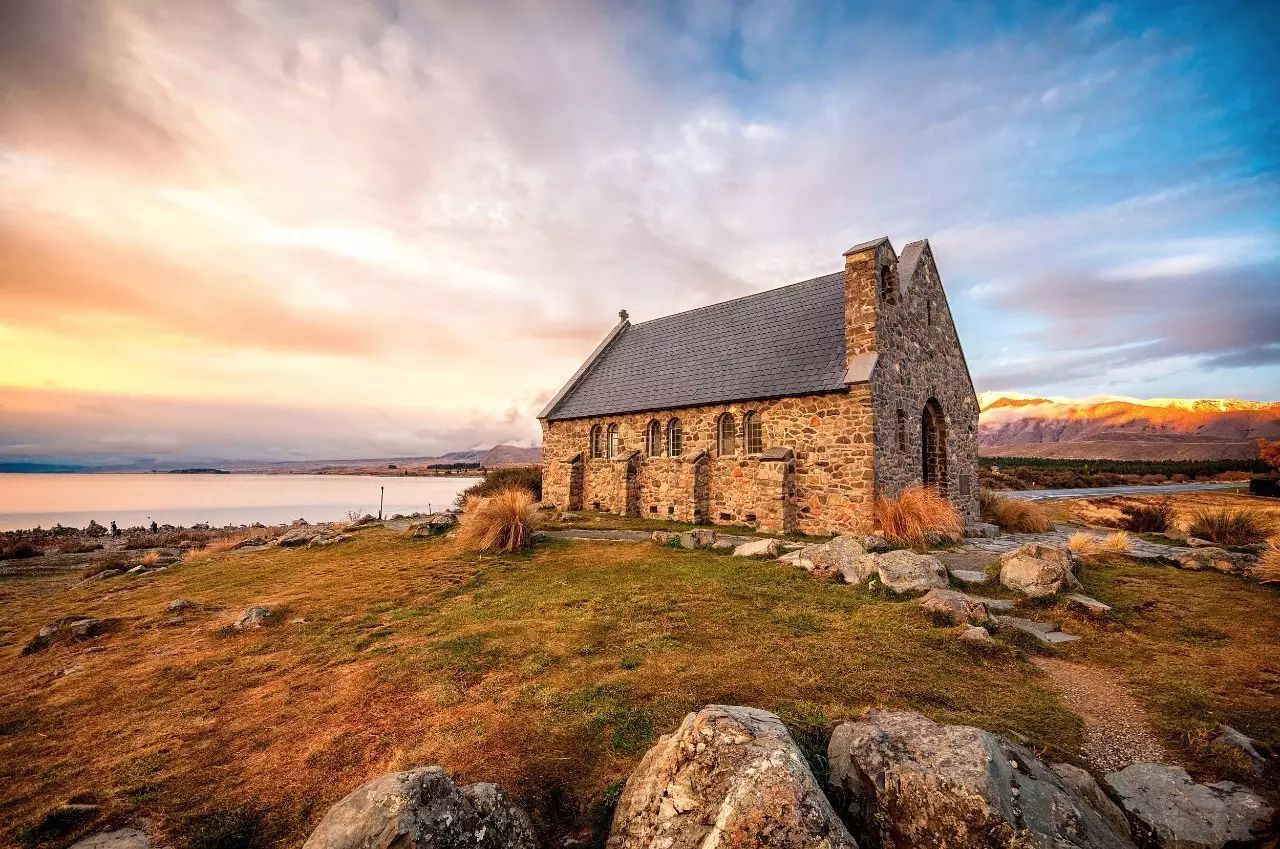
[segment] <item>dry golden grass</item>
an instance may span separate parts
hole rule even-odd
[[[982,520],[996,525],[1005,531],[1019,533],[1040,533],[1054,529],[1054,523],[1049,511],[1040,503],[1016,498],[997,495],[993,492],[984,489],[979,491],[979,503]]]
[[[1080,557],[1084,558],[1096,555],[1102,548],[1100,540],[1093,534],[1085,532],[1076,532],[1068,539],[1067,544],[1068,549]]]
[[[1113,554],[1125,553],[1129,551],[1130,545],[1130,537],[1128,532],[1121,530],[1110,534],[1100,542],[1100,548],[1103,552]]]
[[[1280,583],[1280,537],[1268,539],[1267,547],[1262,553],[1254,573],[1257,578],[1264,583]]]
[[[1194,491],[1170,494],[1133,495],[1054,500],[1053,507],[1063,512],[1066,519],[1080,522],[1093,527],[1126,528],[1129,518],[1126,511],[1138,506],[1166,504],[1172,507],[1173,513],[1170,528],[1186,532],[1195,514],[1204,510],[1215,511],[1223,509],[1241,510],[1259,514],[1280,528],[1280,499],[1266,498],[1231,491]]]
[[[548,846],[588,826],[595,803],[625,778],[657,735],[675,727],[686,712],[708,703],[747,704],[780,713],[808,748],[820,752],[830,727],[873,706],[917,709],[937,719],[1021,734],[1055,760],[1075,754],[1081,726],[1023,654],[1000,636],[990,650],[976,651],[930,623],[916,604],[817,579],[784,564],[641,544],[554,541],[514,555],[472,555],[449,539],[413,540],[387,528],[371,528],[338,547],[224,552],[142,578],[123,577],[77,588],[77,575],[8,578],[0,586],[0,845],[15,845],[47,812],[72,796],[86,795],[103,806],[86,830],[147,816],[155,828],[154,844],[185,849],[206,817],[259,822],[255,849],[298,846],[331,803],[378,774],[438,763],[465,781],[497,780],[531,810]],[[1280,616],[1275,590],[1231,576],[1140,564],[1118,557],[1082,573],[1088,593],[1115,607],[1112,621],[1072,620],[1071,630],[1086,638],[1057,651],[1123,672],[1144,700],[1162,737],[1188,767],[1202,766],[1186,732],[1224,721],[1273,746],[1280,745],[1280,696],[1273,684]],[[97,616],[112,624],[100,637],[21,657],[20,649],[43,624],[71,615]],[[228,628],[246,605],[269,604],[279,612],[261,629],[242,632]],[[177,597],[194,604],[177,624],[166,605]]]
[[[1234,546],[1247,545],[1263,541],[1275,530],[1276,522],[1266,513],[1246,508],[1223,507],[1198,509],[1191,513],[1187,531],[1190,535],[1222,545]]]
[[[876,525],[886,538],[893,542],[917,548],[925,548],[931,535],[958,537],[963,533],[963,522],[949,501],[933,489],[920,486],[909,486],[899,496],[892,498],[876,497],[874,509]]]
[[[200,548],[194,549],[187,552],[187,559],[198,559],[233,550],[238,545],[247,540],[257,538],[271,539],[280,535],[281,531],[276,528],[247,528],[226,535],[208,542]]]
[[[465,549],[473,552],[512,553],[528,546],[539,519],[536,502],[533,493],[525,487],[508,486],[487,497],[469,499],[460,520],[456,536],[458,543]]]

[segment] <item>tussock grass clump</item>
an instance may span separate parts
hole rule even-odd
[[[1085,532],[1076,532],[1068,539],[1067,544],[1068,549],[1079,557],[1086,558],[1098,554],[1102,548],[1102,544],[1098,537]]]
[[[1280,583],[1280,537],[1275,537],[1268,540],[1267,548],[1262,552],[1254,574],[1263,583]]]
[[[1172,503],[1168,498],[1153,503],[1128,505],[1119,508],[1124,515],[1124,526],[1129,531],[1139,533],[1161,533],[1167,531],[1173,522],[1175,512]]]
[[[1243,508],[1219,508],[1215,509],[1201,509],[1192,513],[1188,533],[1192,536],[1222,545],[1235,546],[1247,545],[1263,541],[1275,530],[1273,520],[1264,513]]]
[[[891,542],[916,548],[927,547],[930,535],[958,537],[963,533],[963,523],[952,504],[934,489],[918,486],[911,486],[903,490],[901,494],[893,498],[877,497],[874,508],[875,521],[881,531]]]
[[[500,490],[490,497],[469,499],[458,526],[457,539],[465,549],[478,552],[497,552],[510,553],[526,547],[531,541],[532,534],[539,519],[537,504],[532,493],[524,487],[512,486]]]
[[[995,524],[1004,531],[1020,533],[1042,533],[1053,529],[1054,524],[1047,510],[1039,503],[1025,500],[1000,496],[988,490],[979,490],[979,502],[981,517],[984,521]]]
[[[1129,551],[1130,545],[1130,537],[1127,531],[1120,530],[1109,535],[1101,541],[1100,547],[1103,552],[1110,553],[1125,553]]]

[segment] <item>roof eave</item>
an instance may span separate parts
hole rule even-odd
[[[597,346],[591,354],[560,390],[547,404],[537,416],[538,420],[545,420],[549,418],[556,408],[571,392],[610,346],[630,325],[629,320],[624,318],[617,323]]]

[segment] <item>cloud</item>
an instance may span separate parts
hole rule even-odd
[[[703,2],[666,10],[647,4],[514,2],[503,7],[427,0],[384,2],[102,4],[15,0],[0,12],[0,360],[0,382],[133,394],[147,389],[234,405],[270,398],[296,406],[320,397],[337,409],[416,409],[420,431],[447,421],[469,445],[515,409],[531,433],[538,400],[554,392],[626,308],[634,322],[838,269],[843,248],[872,235],[932,239],[979,385],[1063,388],[1183,395],[1178,369],[1211,369],[1224,394],[1244,394],[1275,376],[1277,162],[1273,118],[1255,106],[1278,96],[1271,39],[1277,16],[1261,9],[1026,8],[1013,18],[935,3],[908,17],[889,4],[859,7]]]

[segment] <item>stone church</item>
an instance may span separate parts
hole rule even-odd
[[[817,533],[870,529],[875,495],[893,496],[910,484],[927,484],[945,493],[968,524],[976,521],[976,432],[979,406],[928,240],[909,243],[899,256],[885,237],[854,246],[844,254],[843,271],[634,325],[625,315],[542,412],[544,503],[571,510],[589,509],[686,522],[751,525],[765,531]]]

